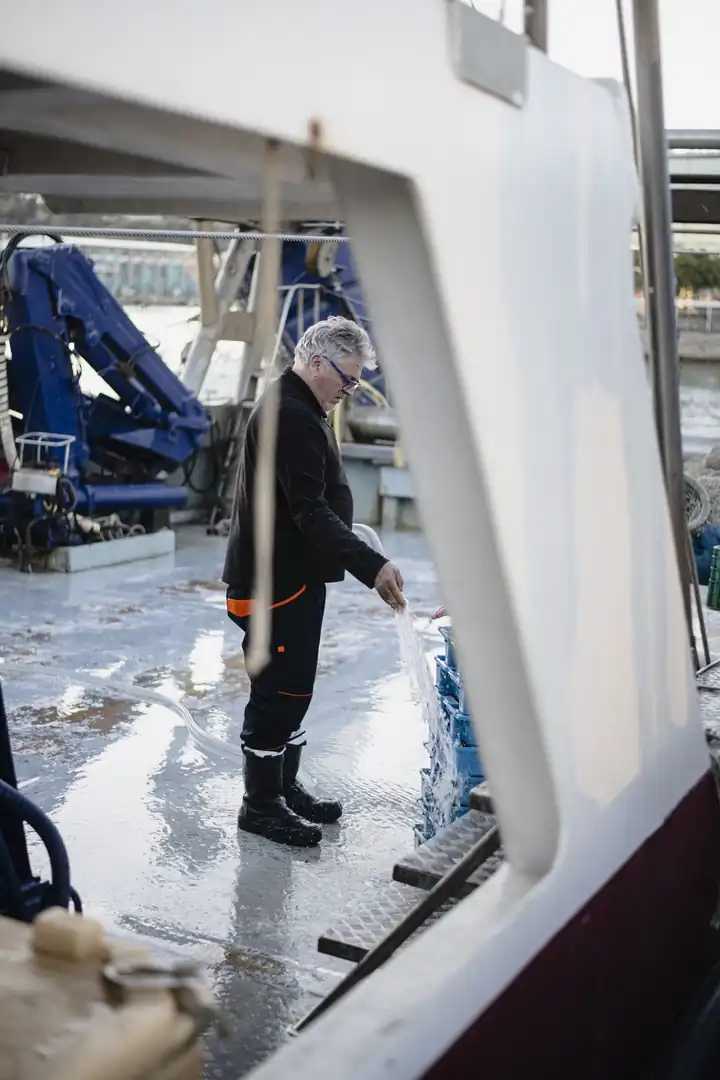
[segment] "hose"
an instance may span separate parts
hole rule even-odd
[[[342,413],[344,402],[342,398],[333,411],[332,416],[332,426],[334,435],[338,445],[342,442]]]
[[[67,678],[104,691],[111,690],[129,699],[145,704],[155,704],[167,708],[182,720],[195,744],[207,754],[220,760],[229,758],[240,763],[244,762],[242,747],[219,738],[204,730],[196,721],[186,707],[161,693],[108,677],[94,675],[90,673],[69,671],[55,665],[44,665],[21,660],[3,662],[0,666],[0,672],[33,674],[46,677],[55,673]],[[383,546],[377,533],[369,525],[355,524],[352,529],[360,538],[380,554],[384,554]]]
[[[0,672],[21,672],[46,677],[55,673],[67,678],[104,691],[111,690],[131,700],[146,704],[157,704],[170,710],[182,720],[195,744],[208,755],[221,760],[229,758],[240,763],[244,762],[242,747],[219,738],[204,730],[196,721],[186,707],[161,693],[144,688],[138,688],[131,684],[105,676],[95,676],[90,673],[69,671],[54,665],[44,665],[20,660],[3,662],[0,666]],[[355,524],[352,529],[360,538],[381,555],[385,553],[378,534],[371,527],[361,524]]]
[[[4,781],[0,779],[0,807],[8,809],[23,820],[37,833],[47,850],[51,869],[51,905],[69,908],[72,898],[72,891],[70,883],[70,868],[66,849],[59,832],[51,820],[22,793]]]
[[[370,547],[379,554],[384,556],[385,552],[381,541],[377,533],[370,527],[364,524],[358,523],[353,524],[353,532]]]
[[[59,511],[66,513],[70,513],[74,511],[77,505],[78,499],[77,491],[69,477],[63,474],[58,477],[56,488],[56,501]],[[66,502],[63,501],[62,492],[66,492]]]
[[[364,380],[360,380],[359,385],[359,392],[363,392],[370,396],[378,407],[383,408],[389,408],[389,404],[385,396],[370,383]],[[333,411],[332,416],[332,425],[334,434],[338,443],[341,443],[343,407],[347,399],[343,397]]]
[[[67,679],[104,691],[110,690],[138,703],[159,705],[173,712],[185,725],[198,747],[214,757],[230,757],[240,762],[244,761],[241,748],[211,735],[199,726],[186,707],[163,694],[146,688],[139,688],[130,683],[103,676],[98,676],[85,672],[69,671],[57,665],[39,664],[20,660],[3,662],[0,666],[0,672],[10,674],[16,673],[29,674],[45,677],[59,675]]]
[[[362,379],[359,384],[359,389],[369,395],[380,408],[389,408],[389,404],[385,396],[374,386],[370,383]]]
[[[0,882],[5,888],[8,907],[8,913],[10,917],[21,921],[28,921],[27,907],[23,895],[19,877],[6,843],[3,837],[2,831],[0,831]]]

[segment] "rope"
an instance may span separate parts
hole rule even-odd
[[[66,235],[78,238],[136,239],[145,240],[188,240],[207,239],[227,241],[242,240],[263,240],[268,239],[309,244],[318,243],[348,243],[350,238],[346,236],[334,235],[290,233],[281,233],[265,231],[228,231],[194,230],[140,229],[69,226],[53,227],[54,231],[61,228]],[[47,233],[48,226],[0,224],[0,233],[16,234],[43,235]]]
[[[263,242],[260,259],[257,305],[257,326],[262,355],[269,378],[259,416],[258,446],[253,510],[254,542],[255,601],[250,619],[250,645],[246,661],[247,672],[252,676],[259,674],[270,661],[271,607],[273,601],[273,557],[275,514],[276,448],[280,400],[280,383],[272,374],[272,360],[275,349],[275,330],[277,322],[277,303],[282,251],[278,236],[274,232],[280,221],[281,192],[278,143],[267,142],[263,220]]]

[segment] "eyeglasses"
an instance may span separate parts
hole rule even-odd
[[[348,395],[353,394],[359,388],[360,384],[359,380],[354,378],[348,377],[333,361],[326,357],[323,357],[326,361],[342,379],[342,391]]]

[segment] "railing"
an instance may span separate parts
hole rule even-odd
[[[720,333],[720,300],[710,300],[676,299],[677,322],[679,331],[688,331],[704,333]],[[636,306],[641,327],[646,328],[646,319],[643,298],[636,298]]]

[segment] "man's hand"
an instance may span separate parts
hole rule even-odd
[[[403,579],[400,571],[393,563],[387,562],[378,573],[374,583],[374,587],[384,601],[395,610],[401,610],[406,606],[403,594]]]

